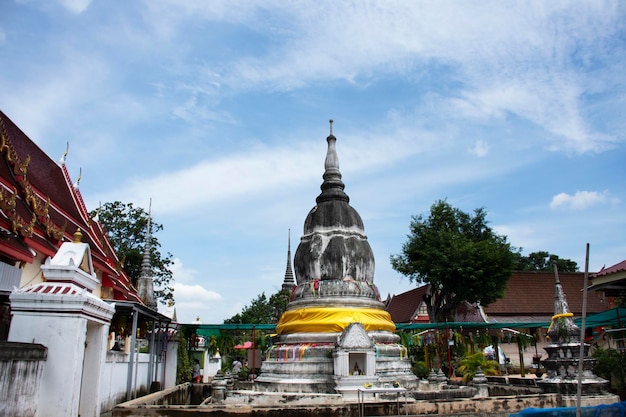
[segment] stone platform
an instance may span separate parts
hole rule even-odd
[[[190,405],[192,390],[202,392],[203,384],[194,384],[186,383],[171,389],[148,395],[116,406],[109,415],[113,417],[166,417],[195,416],[282,417],[300,416],[305,417],[343,417],[358,415],[358,403],[342,401],[340,394],[298,394],[264,393],[253,391],[235,391],[221,404],[206,402],[201,405]],[[409,392],[406,409],[402,403],[400,413],[412,416],[441,415],[452,417],[474,415],[493,417],[507,417],[511,414],[530,407],[539,408],[550,408],[576,405],[576,398],[557,394],[539,394],[503,396],[484,398],[464,398],[417,400]],[[396,399],[379,399],[368,401],[368,415],[396,415]],[[619,403],[619,398],[614,395],[582,397],[582,406]]]

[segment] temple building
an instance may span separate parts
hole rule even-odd
[[[260,375],[256,380],[260,389],[268,391],[289,392],[348,393],[365,384],[383,385],[396,383],[406,388],[417,387],[417,379],[411,370],[406,350],[399,342],[391,316],[385,309],[374,281],[374,256],[364,231],[362,219],[355,209],[351,207],[342,180],[331,122],[321,193],[316,200],[316,204],[306,217],[302,236],[294,257],[296,285],[291,292],[290,301],[276,328],[277,334],[262,366]]]
[[[67,149],[60,161],[51,159],[14,123],[0,111],[0,354],[0,390],[6,394],[0,402],[0,415],[40,416],[98,416],[118,403],[154,389],[174,386],[176,371],[176,343],[168,343],[172,334],[167,328],[172,319],[157,312],[149,263],[143,266],[141,295],[123,269],[98,219],[90,216],[79,189],[80,176],[73,184],[66,165]],[[10,379],[20,374],[19,385]]]

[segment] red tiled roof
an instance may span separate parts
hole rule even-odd
[[[29,287],[24,290],[25,293],[42,293],[46,294],[69,295],[75,295],[80,294],[80,289],[72,284],[66,283],[53,283],[45,282],[47,283],[42,283]]]
[[[414,317],[420,304],[423,300],[423,295],[427,292],[428,286],[424,285],[392,297],[386,309],[390,314],[394,323],[410,323]]]
[[[481,315],[480,310],[477,306],[466,302],[461,302],[457,308],[455,320],[457,322],[474,323],[485,322],[485,318]]]
[[[528,316],[532,315],[539,316],[545,315],[550,316],[554,314],[555,281],[554,272],[537,272],[515,271],[509,280],[503,297],[488,306],[482,306],[489,318],[499,315],[507,316],[518,315]],[[579,316],[582,312],[582,301],[584,278],[584,273],[568,273],[560,272],[558,275],[571,312]],[[596,313],[608,309],[608,304],[605,300],[603,294],[595,292],[589,292],[587,296],[587,313]]]
[[[618,263],[614,265],[607,268],[603,268],[598,272],[591,275],[593,277],[597,277],[614,274],[615,273],[623,271],[626,271],[626,260],[623,261]]]
[[[515,317],[542,317],[542,321],[554,315],[555,279],[553,272],[535,272],[515,271],[509,280],[503,297],[490,305],[483,307],[489,321],[498,321],[498,317],[511,321],[515,321]],[[395,323],[410,323],[416,312],[428,287],[423,286],[392,297],[387,309]],[[579,316],[582,312],[582,291],[584,279],[584,273],[559,273],[559,278],[564,291],[571,312]],[[609,308],[608,303],[602,293],[591,291],[587,297],[587,313],[598,313]],[[476,309],[461,307],[457,310],[457,321],[474,322],[480,322],[484,321]]]

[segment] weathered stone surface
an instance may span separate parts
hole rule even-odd
[[[40,344],[35,344],[12,342],[0,342],[0,416],[19,416],[30,417],[36,415],[38,403],[37,398],[42,375],[47,355],[47,348]]]
[[[573,317],[569,309],[565,294],[559,279],[555,264],[555,299],[554,303],[555,311],[550,328],[547,333],[551,343],[544,348],[548,354],[548,358],[540,362],[548,373],[546,377],[537,381],[537,385],[542,388],[544,392],[568,395],[576,394],[578,390],[578,379],[581,379],[581,394],[586,395],[597,395],[603,393],[608,385],[607,381],[593,374],[593,369],[597,361],[589,356],[589,345],[581,341],[581,330],[574,322]],[[579,366],[582,361],[582,373],[579,373]]]

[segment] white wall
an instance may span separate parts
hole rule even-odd
[[[163,389],[171,388],[176,385],[177,364],[178,346],[178,342],[170,340],[167,345],[167,349],[165,353],[165,363],[164,367],[165,375],[165,379]],[[163,371],[159,367],[159,372]]]
[[[108,351],[106,354],[106,360],[101,372],[100,389],[100,404],[101,408],[100,412],[105,412],[109,411],[116,405],[127,400],[126,397],[130,355],[123,352]],[[135,359],[133,364],[132,393],[132,398],[136,398],[140,392],[147,393],[150,387],[147,381],[149,365],[149,354],[143,353],[135,354]],[[155,379],[161,380],[161,365],[159,362],[158,373]],[[175,366],[174,368],[174,380],[175,378]],[[174,363],[176,358],[174,354]]]
[[[91,321],[87,323],[87,335],[84,353],[84,361],[85,365],[82,372],[82,380],[80,394],[80,398],[79,413],[80,417],[99,417],[100,413],[100,403],[99,399],[101,372],[105,358],[109,325],[105,325]]]
[[[221,372],[222,362],[221,356],[213,356],[213,357],[206,352],[204,365],[204,369],[203,382],[207,383],[211,377],[215,376],[219,370]],[[260,360],[259,362],[259,368],[260,366]]]
[[[86,338],[87,320],[81,317],[52,314],[43,315],[24,312],[14,312],[9,337],[10,341],[42,344],[48,348],[48,357],[45,365],[40,387],[40,406],[38,412],[39,417],[78,416],[79,398]]]

